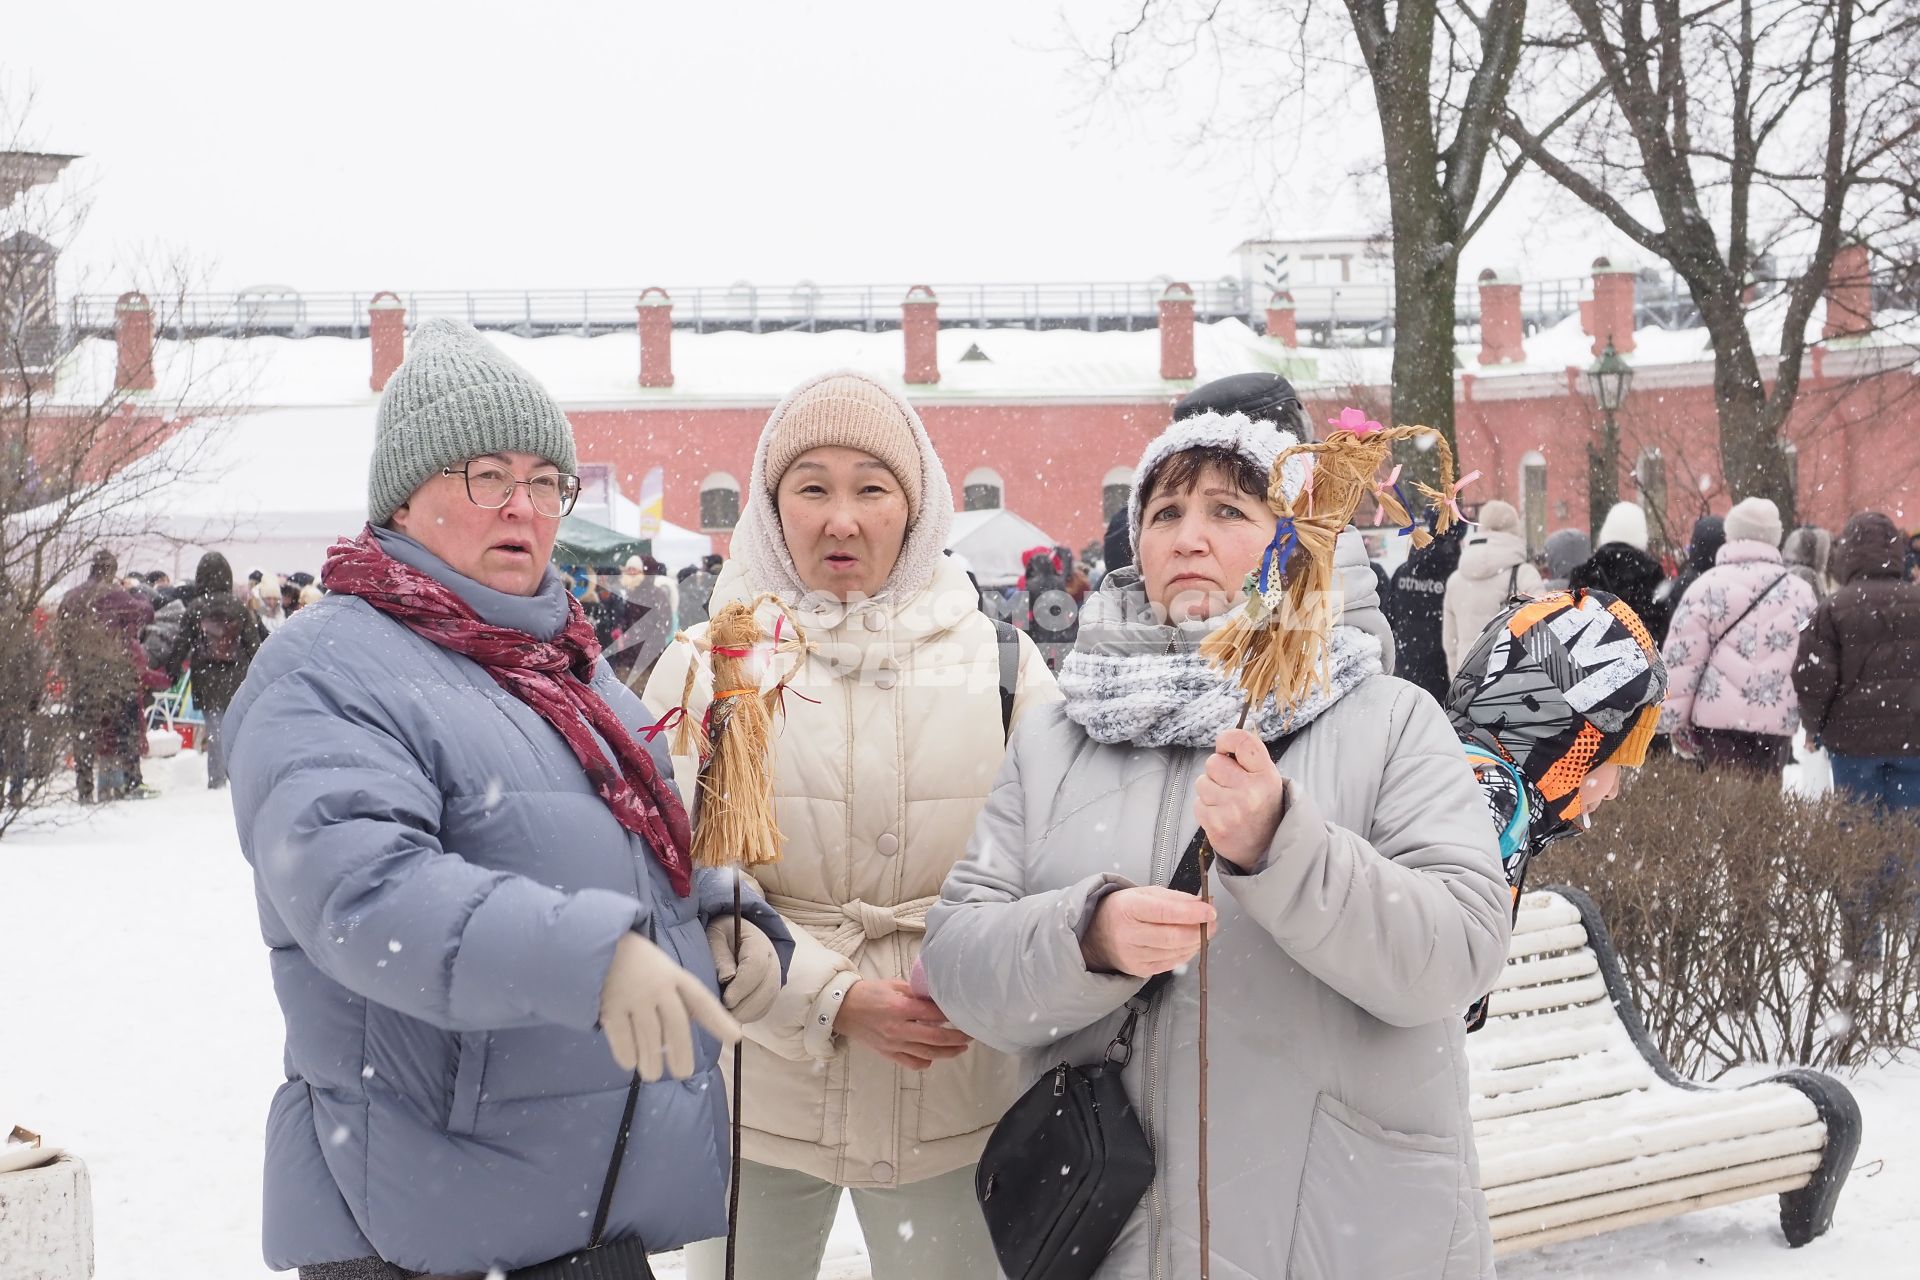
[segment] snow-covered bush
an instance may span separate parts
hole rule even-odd
[[[1671,1062],[1684,1072],[1718,1071],[1743,1063],[1792,1063],[1822,1067],[1847,1066],[1920,1044],[1920,954],[1916,954],[1916,921],[1920,919],[1920,820],[1877,817],[1870,808],[1830,797],[1814,802],[1783,796],[1777,776],[1705,770],[1667,756],[1650,761],[1617,802],[1598,813],[1592,831],[1554,847],[1536,864],[1532,880],[1582,887],[1598,902],[1649,1030]]]

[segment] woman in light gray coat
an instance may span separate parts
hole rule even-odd
[[[1123,1078],[1155,1150],[1159,1174],[1098,1274],[1105,1280],[1183,1280],[1198,1273],[1196,1162],[1197,991],[1188,963],[1211,925],[1211,1274],[1221,1279],[1491,1277],[1491,1244],[1471,1138],[1462,1011],[1497,980],[1509,937],[1507,890],[1481,796],[1443,713],[1413,686],[1380,673],[1377,643],[1352,626],[1334,626],[1327,646],[1328,679],[1286,710],[1266,701],[1251,721],[1258,734],[1235,729],[1240,694],[1204,664],[1195,647],[1229,610],[1275,527],[1261,494],[1282,437],[1243,418],[1210,416],[1178,423],[1148,448],[1136,476],[1133,534],[1140,568],[1111,575],[1083,618],[1078,644],[1059,675],[1065,703],[1038,711],[1021,724],[970,847],[929,916],[924,962],[933,997],[958,1027],[995,1048],[1024,1052],[1029,1081],[1058,1061],[1097,1062],[1146,976],[1181,970],[1148,1011]],[[1197,825],[1219,853],[1214,905],[1162,888]],[[1261,744],[1293,735],[1277,767]]]

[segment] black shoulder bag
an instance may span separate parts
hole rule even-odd
[[[1098,1064],[1082,1067],[1062,1061],[1024,1093],[994,1128],[976,1170],[976,1193],[999,1264],[1008,1280],[1089,1280],[1104,1262],[1120,1232],[1156,1176],[1152,1147],[1122,1083],[1138,1022],[1173,975],[1155,974],[1125,1003],[1126,1017]],[[1169,880],[1170,889],[1196,894],[1201,886],[1204,834],[1197,830]],[[1295,735],[1289,733],[1267,746],[1276,763]]]

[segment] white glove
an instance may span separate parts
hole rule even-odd
[[[690,1077],[696,1067],[691,1025],[696,1021],[727,1046],[739,1041],[741,1028],[703,983],[658,946],[632,931],[619,940],[603,986],[599,1020],[616,1063],[628,1070],[637,1070],[646,1083],[661,1079],[664,1058],[666,1072],[678,1080]]]
[[[734,916],[714,917],[706,932],[726,1008],[743,1024],[759,1021],[770,1011],[782,986],[778,954],[770,937],[753,922],[741,919],[739,955],[735,955],[733,944]]]

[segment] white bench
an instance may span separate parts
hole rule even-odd
[[[1483,1029],[1468,1036],[1474,1130],[1497,1256],[1770,1194],[1779,1194],[1782,1231],[1796,1248],[1824,1233],[1858,1148],[1861,1122],[1857,1104],[1842,1084],[1817,1072],[1795,1069],[1740,1088],[1704,1087],[1678,1077],[1659,1052],[1630,1001],[1616,955],[1592,899],[1575,889],[1551,889],[1524,896],[1506,966]]]

